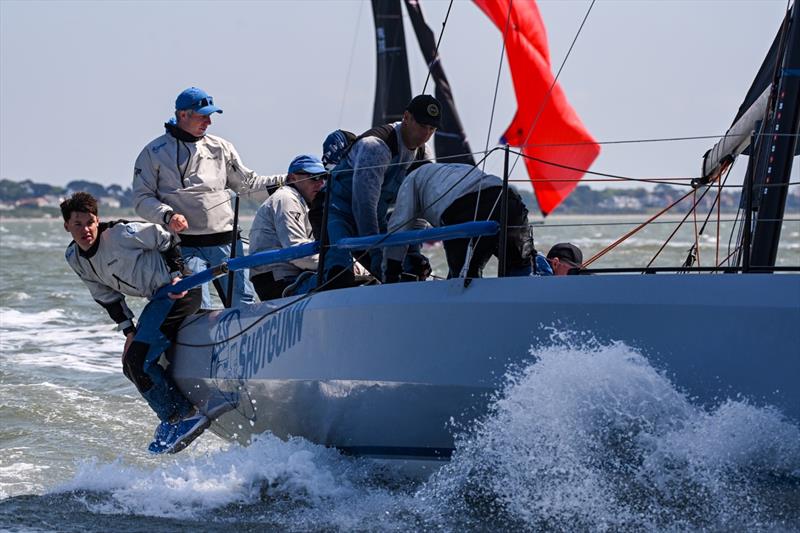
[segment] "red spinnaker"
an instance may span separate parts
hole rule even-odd
[[[570,105],[559,84],[553,86],[554,78],[551,68],[546,31],[537,6],[533,0],[474,0],[480,9],[491,19],[501,32],[505,31],[510,7],[511,11],[506,41],[506,50],[518,106],[515,117],[502,138],[509,144],[522,147],[523,154],[551,163],[579,169],[588,169],[600,152],[600,147],[584,126],[574,109]],[[573,190],[585,172],[563,168],[527,158],[525,162],[542,214],[548,216]]]

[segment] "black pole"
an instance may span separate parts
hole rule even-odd
[[[329,175],[325,188],[325,195],[322,220],[319,237],[320,249],[318,262],[317,283],[317,287],[322,287],[325,281],[324,276],[324,267],[328,246],[328,234],[327,227],[330,204],[331,190],[333,178],[332,171]]]
[[[750,259],[752,236],[752,225],[754,176],[755,170],[759,166],[756,162],[758,151],[754,148],[758,146],[760,127],[760,121],[757,125],[751,140],[752,152],[752,157],[749,158],[747,171],[744,179],[742,204],[744,205],[745,212],[743,232],[742,237],[742,248],[738,254],[742,259],[742,272],[746,273],[750,271]]]
[[[234,200],[234,215],[232,236],[231,243],[230,260],[236,257],[237,244],[238,238],[238,223],[240,199],[239,195],[237,193]],[[228,275],[227,292],[224,304],[225,308],[230,308],[232,304],[234,286],[235,272],[230,271]]]
[[[504,151],[504,163],[503,184],[501,194],[500,219],[500,231],[498,251],[498,277],[506,277],[506,253],[508,222],[508,197],[509,175],[509,147],[506,143]]]

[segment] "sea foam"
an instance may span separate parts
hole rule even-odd
[[[472,427],[461,430],[453,460],[437,472],[419,494],[436,503],[432,510],[442,524],[490,514],[503,526],[551,530],[644,530],[726,529],[783,522],[791,508],[767,509],[768,490],[760,483],[786,479],[797,495],[800,491],[800,429],[771,408],[757,408],[743,400],[727,400],[711,410],[698,407],[636,351],[621,343],[608,344],[564,342],[564,335],[551,346],[532,351],[537,363],[509,375],[507,385],[494,401],[490,415]]]

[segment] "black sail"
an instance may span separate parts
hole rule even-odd
[[[779,28],[771,46],[742,103],[733,122],[734,125],[753,104],[759,97],[774,81],[781,73],[778,69],[779,63],[779,59],[784,57],[787,52],[785,48],[788,43],[786,39],[781,39],[783,33],[791,28],[790,19],[791,11],[787,11],[785,19]],[[743,153],[746,155],[751,155],[751,148],[747,148]],[[800,144],[798,144],[795,155],[800,155]],[[784,46],[780,47],[783,41]]]
[[[800,6],[795,1],[782,45],[777,47],[783,51],[777,62],[779,77],[775,93],[776,97],[771,116],[767,118],[764,131],[781,133],[760,137],[754,150],[757,162],[762,159],[765,164],[755,166],[764,169],[764,176],[757,176],[753,181],[756,185],[755,197],[757,208],[750,257],[750,267],[769,271],[775,264],[794,156],[797,152],[800,127]]]
[[[411,88],[400,0],[372,0],[373,14],[375,24],[377,59],[375,97],[372,123],[373,127],[401,120],[406,106],[411,99]]]
[[[461,121],[456,111],[452,91],[442,66],[441,59],[436,49],[436,37],[425,21],[420,4],[417,0],[405,0],[405,4],[423,55],[435,84],[435,95],[442,105],[442,122],[434,137],[436,156],[438,162],[475,164]]]

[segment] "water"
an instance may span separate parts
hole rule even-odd
[[[406,479],[396,467],[350,458],[300,439],[283,442],[267,434],[246,449],[226,442],[209,433],[177,456],[151,457],[144,451],[157,420],[121,373],[119,358],[123,339],[62,259],[69,238],[58,221],[0,221],[0,462],[0,531],[92,531],[341,530],[488,530],[575,531],[800,530],[800,428],[769,408],[756,408],[743,398],[725,398],[713,409],[699,408],[635,350],[623,344],[598,344],[589,336],[556,331],[550,345],[536,349],[534,366],[510,370],[487,418],[459,429],[458,446],[453,460],[426,482]],[[555,242],[569,240],[582,247],[587,258],[623,233],[626,227],[597,225],[536,228],[537,244],[545,250]],[[620,255],[609,254],[599,266],[623,265],[632,258],[644,264],[672,228],[659,225]],[[785,244],[779,256],[784,263],[800,264],[800,224],[784,228]],[[679,234],[662,261],[680,263],[694,237]],[[437,273],[445,273],[440,249],[431,247]],[[601,220],[567,220],[576,225]],[[131,302],[138,313],[142,302]]]

